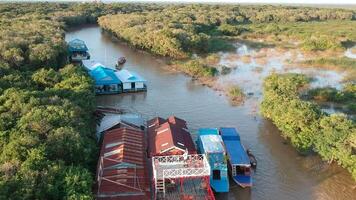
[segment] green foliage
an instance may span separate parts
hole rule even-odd
[[[178,69],[191,76],[196,77],[212,77],[216,75],[217,71],[217,69],[206,64],[201,60],[197,59],[193,59],[195,60],[190,60],[186,62],[178,62],[175,64],[178,68]]]
[[[244,101],[245,95],[243,91],[239,86],[235,85],[228,87],[227,95],[230,99],[230,100],[232,103],[237,105],[242,103]]]
[[[302,49],[312,51],[318,50],[322,50],[333,49],[342,48],[342,46],[340,42],[335,40],[333,40],[329,37],[325,36],[314,36],[310,38],[304,40],[302,44]]]
[[[94,132],[94,123],[91,115],[95,107],[95,97],[93,91],[93,82],[83,69],[72,65],[64,66],[66,55],[66,45],[64,41],[64,19],[62,11],[77,11],[88,4],[34,4],[0,4],[0,31],[0,199],[93,199],[91,192],[93,181],[92,171],[95,166],[97,155],[97,147]],[[82,11],[70,13],[74,18],[79,15],[85,15],[89,14]]]
[[[356,144],[355,140],[356,136],[356,127],[354,122],[343,115],[327,115],[321,112],[319,108],[314,104],[304,101],[299,98],[299,91],[307,84],[308,80],[304,75],[296,74],[286,74],[280,75],[274,74],[266,78],[264,85],[264,98],[261,104],[261,111],[262,115],[272,120],[275,125],[281,130],[283,136],[290,139],[292,145],[296,147],[300,152],[305,153],[313,150],[317,152],[323,159],[331,162],[336,161],[342,166],[349,170],[353,177],[356,179],[356,157],[354,154]],[[322,94],[326,93],[327,95],[336,93],[333,89],[322,90]],[[350,85],[347,90],[351,90],[354,88]]]

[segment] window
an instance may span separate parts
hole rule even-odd
[[[131,84],[131,88],[134,89],[135,89],[135,82],[132,82]]]
[[[221,178],[220,170],[213,170],[213,180],[220,180]]]

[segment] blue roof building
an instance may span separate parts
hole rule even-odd
[[[77,39],[71,40],[68,44],[69,57],[70,61],[80,61],[90,59],[90,54],[88,53],[88,49],[84,41]]]
[[[210,167],[211,172],[210,179],[210,184],[215,192],[229,192],[229,182],[227,174],[227,163],[225,157],[225,150],[222,139],[217,128],[203,128],[198,130],[198,136],[197,145],[199,153],[205,154],[208,159]]]
[[[95,90],[96,94],[112,94],[119,93],[121,92],[121,88],[120,86],[121,82],[116,75],[114,70],[104,67],[100,64],[99,66],[89,72],[89,75],[94,79],[95,83]]]
[[[116,75],[122,83],[122,87],[124,92],[135,91],[143,91],[147,89],[146,84],[146,80],[141,77],[141,76],[134,72],[132,72],[124,69],[116,72],[115,73]]]

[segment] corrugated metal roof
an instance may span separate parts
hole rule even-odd
[[[95,84],[98,85],[116,84],[120,84],[121,83],[117,76],[115,74],[114,70],[99,66],[89,72],[90,76],[95,80]]]
[[[88,51],[88,49],[84,41],[83,41],[79,39],[75,39],[71,41],[68,44],[68,50],[71,51]]]
[[[117,125],[118,124],[122,123],[130,125],[133,125],[139,128],[139,127],[144,126],[144,121],[142,117],[140,115],[131,113],[126,113],[124,114],[105,114],[105,116],[101,119],[100,123],[101,124],[97,126],[97,133],[101,133]]]
[[[148,126],[149,148],[150,156],[166,155],[179,154],[183,154],[187,149],[189,154],[195,154],[196,152],[195,146],[189,133],[187,129],[186,123],[184,120],[171,116],[166,120],[157,117],[148,121]]]
[[[231,164],[236,165],[243,165],[250,166],[250,161],[245,149],[244,148],[241,143],[239,134],[237,132],[235,128],[220,128],[220,133],[226,149],[226,151],[229,157]]]
[[[137,199],[149,199],[149,184],[150,180],[148,175],[147,164],[147,160],[145,150],[145,140],[143,131],[127,128],[119,128],[106,132],[103,139],[98,166],[97,175],[98,180],[97,187],[97,198],[102,199],[128,199],[132,198]]]
[[[121,69],[123,70],[120,70],[116,72],[115,71],[116,76],[120,79],[120,81],[124,83],[135,82],[146,82],[146,80],[136,73],[134,72],[129,71],[125,69]]]
[[[105,66],[101,63],[97,61],[93,60],[83,60],[82,62],[84,67],[89,71],[93,70],[98,67],[106,68],[110,69],[110,68]]]

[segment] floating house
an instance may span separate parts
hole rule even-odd
[[[116,75],[114,70],[101,66],[97,66],[96,68],[90,71],[89,70],[89,75],[94,79],[95,83],[95,90],[96,94],[117,94],[122,92],[121,86],[121,82]]]
[[[188,131],[187,126],[185,121],[174,116],[170,116],[167,120],[159,117],[152,119],[147,122],[149,145],[148,151],[151,158],[152,164],[154,199],[196,199],[215,200],[214,195],[210,187],[210,167],[206,155],[197,153],[193,142]]]
[[[250,160],[243,145],[241,144],[240,137],[238,133],[235,128],[220,128],[220,133],[226,149],[228,160],[228,168],[232,178],[236,183],[242,187],[252,187],[252,172],[251,167]]]
[[[146,200],[151,199],[150,190],[150,180],[147,165],[147,159],[145,151],[145,145],[144,132],[138,129],[124,128],[119,128],[108,131],[105,133],[101,147],[100,156],[98,163],[96,178],[96,199],[102,200],[107,199],[114,200]]]
[[[90,58],[90,54],[88,53],[88,49],[84,41],[77,39],[71,40],[68,44],[69,59],[70,61],[79,62],[83,60],[89,60]]]
[[[129,113],[121,114],[117,114],[105,113],[105,115],[101,118],[100,122],[101,123],[97,125],[96,131],[97,129],[97,137],[99,141],[100,139],[105,132],[114,129],[127,127],[125,128],[131,128],[135,129],[144,130],[144,125],[145,123],[142,117],[138,114]]]
[[[128,92],[143,91],[147,91],[146,80],[144,79],[139,75],[137,73],[128,71],[128,70],[123,69],[121,70],[115,72],[115,73],[122,83],[122,86],[123,92]]]
[[[174,155],[193,154],[197,153],[195,146],[189,132],[188,131],[187,126],[185,121],[174,116],[170,116],[167,120],[158,117],[148,121],[148,127],[147,131],[149,143],[149,147],[148,149],[150,157],[155,156]]]
[[[215,192],[229,192],[229,183],[227,166],[227,162],[225,156],[226,155],[225,150],[222,139],[217,128],[203,128],[199,129],[197,142],[198,152],[206,155],[207,158],[210,165],[211,171],[210,180],[210,184],[212,188]]]

